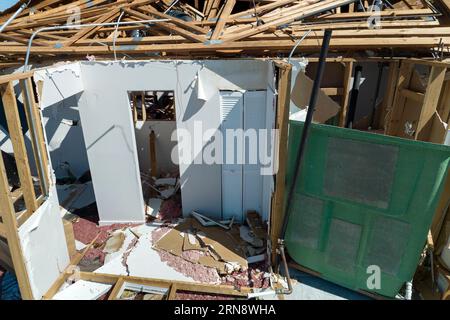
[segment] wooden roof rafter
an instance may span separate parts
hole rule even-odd
[[[66,60],[71,56],[77,59],[84,55],[112,56],[114,48],[120,53],[137,55],[147,52],[167,56],[208,56],[213,57],[225,55],[277,56],[289,52],[306,30],[313,30],[298,51],[317,52],[320,47],[319,38],[325,28],[335,29],[330,50],[336,52],[343,50],[347,52],[390,49],[402,50],[411,49],[420,55],[440,47],[444,54],[449,51],[450,37],[445,28],[449,28],[448,11],[439,12],[433,7],[428,7],[425,1],[417,3],[413,0],[392,0],[393,6],[380,12],[379,19],[382,23],[382,29],[372,29],[367,20],[373,13],[368,5],[365,12],[357,12],[352,0],[279,0],[275,1],[259,0],[209,0],[205,1],[181,0],[175,3],[171,0],[94,0],[88,1],[50,0],[32,1],[29,8],[24,10],[0,35],[0,67],[23,61],[29,39],[35,31],[47,26],[64,26],[78,9],[80,20],[75,22],[81,24],[108,23],[108,25],[46,31],[38,34],[33,43],[30,57],[36,60],[62,57]],[[114,25],[120,17],[121,23],[145,20],[165,20],[151,24],[141,23],[134,25]],[[14,12],[13,8],[0,17],[0,23],[5,21]]]

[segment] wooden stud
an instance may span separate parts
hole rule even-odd
[[[2,99],[12,144],[13,145],[14,155],[16,162],[22,190],[27,210],[27,214],[30,215],[37,209],[36,196],[30,169],[28,157],[23,134],[14,90],[13,83],[9,82],[6,87],[2,87]]]
[[[149,136],[150,149],[150,157],[151,175],[154,177],[158,177],[158,171],[156,149],[156,135],[154,131],[152,130]]]
[[[121,290],[125,282],[123,277],[120,277],[117,281],[113,288],[113,289],[110,294],[108,298],[108,300],[117,300],[121,297],[119,297],[119,293]]]
[[[343,94],[341,102],[341,111],[339,115],[339,126],[344,127],[347,116],[349,99],[350,95],[350,89],[352,77],[353,69],[353,62],[351,61],[345,63],[345,67],[343,83]]]
[[[29,279],[28,274],[23,255],[18,231],[18,227],[16,219],[15,212],[11,199],[5,166],[2,157],[0,157],[0,212],[2,212],[2,216],[4,229],[14,267],[15,273],[17,278],[22,299],[27,300],[31,300],[34,298]]]
[[[218,19],[214,30],[211,37],[211,40],[218,40],[221,35],[226,24],[226,22],[232,11],[236,3],[236,0],[226,0],[224,6],[220,15]]]
[[[270,218],[270,235],[272,250],[272,255],[271,257],[272,263],[275,263],[276,255],[276,249],[282,226],[285,213],[284,212],[285,179],[287,160],[287,152],[288,128],[290,101],[291,80],[292,66],[281,61],[277,61],[276,65],[279,71],[278,82],[278,99],[277,104],[276,127],[279,131],[279,135],[275,150],[277,150],[277,154],[276,158],[278,170],[275,179],[275,192],[272,201],[272,206]]]
[[[441,91],[445,78],[447,67],[445,66],[432,66],[426,91],[423,101],[422,109],[420,114],[419,119],[415,133],[415,139],[418,139],[421,135],[428,122],[430,121],[437,109]]]

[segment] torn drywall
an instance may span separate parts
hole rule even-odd
[[[25,263],[33,295],[35,299],[41,299],[50,287],[69,264],[70,261],[65,236],[64,230],[55,189],[52,187],[48,198],[38,209],[19,229],[19,236],[22,248]]]

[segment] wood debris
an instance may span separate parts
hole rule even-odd
[[[330,50],[337,52],[350,52],[372,50],[381,52],[395,50],[400,54],[402,50],[420,52],[424,56],[431,51],[442,55],[449,53],[450,29],[448,25],[448,1],[435,1],[436,6],[430,5],[428,1],[414,1],[410,0],[383,2],[381,9],[366,1],[363,7],[360,2],[353,0],[292,0],[270,1],[219,0],[195,1],[181,0],[174,4],[168,0],[153,1],[149,0],[98,0],[89,2],[64,0],[42,1],[33,0],[0,34],[0,67],[18,66],[23,64],[30,37],[35,34],[31,49],[31,62],[43,63],[63,58],[99,60],[116,56],[136,59],[144,57],[179,57],[258,56],[271,56],[288,55],[297,43],[299,52],[317,52],[325,29],[334,29]],[[4,24],[25,0],[6,11],[0,18],[0,24]],[[297,42],[308,30],[312,31],[302,42]],[[69,23],[76,25],[91,25],[78,27],[63,27]],[[155,21],[151,23],[142,22],[149,20]]]

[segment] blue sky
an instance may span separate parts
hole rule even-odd
[[[0,11],[2,11],[10,7],[19,1],[17,0],[0,0]]]

